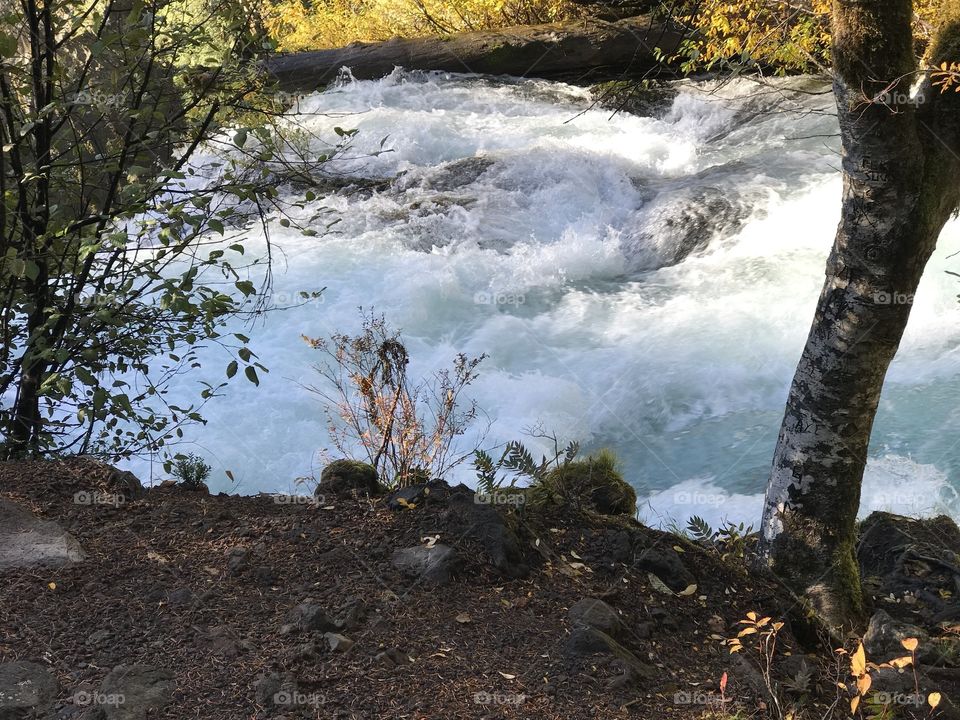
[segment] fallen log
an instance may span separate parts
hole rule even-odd
[[[595,82],[625,74],[638,75],[658,67],[655,49],[669,53],[677,49],[684,36],[684,30],[676,25],[645,15],[612,22],[589,19],[458,34],[448,37],[398,38],[376,43],[355,43],[342,48],[277,55],[264,61],[265,68],[282,90],[303,92],[315,90],[334,80],[341,68],[348,67],[356,79],[376,79],[389,74],[397,65],[409,70],[432,70]]]

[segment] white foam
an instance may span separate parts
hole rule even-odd
[[[355,82],[301,101],[300,109],[318,113],[306,120],[318,137],[334,139],[334,125],[360,129],[351,159],[336,161],[335,171],[382,178],[407,173],[392,191],[321,198],[304,210],[304,217],[325,207],[341,218],[334,234],[307,239],[275,224],[271,234],[287,260],[275,273],[278,298],[326,286],[324,301],[273,315],[250,331],[254,349],[271,371],[258,390],[240,381],[207,407],[208,425],[190,430],[187,440],[217,465],[216,489],[291,491],[294,477],[310,473],[327,438],[320,402],[300,388],[316,379],[309,366],[317,357],[299,338],[358,329],[357,305],[377,307],[408,337],[415,374],[439,368],[459,352],[489,354],[472,394],[492,418],[488,446],[519,437],[536,421],[563,437],[617,450],[626,472],[656,513],[684,520],[692,513],[672,500],[678,492],[724,495],[723,504],[699,512],[709,518],[755,521],[789,382],[811,320],[841,207],[836,148],[829,98],[803,97],[805,113],[757,114],[749,82],[685,88],[662,121],[591,110],[585,90],[541,81],[496,82],[463,76],[397,73],[381,82]],[[960,230],[952,225],[927,273],[879,414],[863,507],[879,506],[888,485],[909,481],[924,490],[960,482],[953,439],[960,427],[960,320],[956,278],[946,275]],[[649,213],[649,201],[678,203],[701,192],[724,213],[726,199],[743,225],[725,227],[708,247],[674,266],[660,267],[672,248],[662,245],[673,228],[671,212]],[[445,190],[432,189],[448,163],[475,156],[491,162],[473,179]],[[219,381],[228,358],[214,349],[190,380]],[[262,241],[257,229],[250,230],[248,257]],[[384,136],[391,152],[370,158]],[[221,471],[231,468],[240,483],[231,486]],[[453,480],[471,480],[464,467]]]

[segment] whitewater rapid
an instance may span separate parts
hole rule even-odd
[[[322,300],[284,309],[246,331],[269,372],[257,387],[238,381],[205,409],[208,425],[190,429],[181,450],[199,453],[215,466],[213,489],[233,492],[298,491],[297,478],[318,474],[328,442],[322,405],[302,387],[316,382],[316,354],[300,338],[358,329],[358,306],[373,307],[405,333],[415,375],[446,366],[457,352],[488,355],[471,393],[490,419],[487,448],[514,438],[538,446],[524,431],[536,424],[588,448],[611,447],[621,457],[626,478],[639,490],[641,517],[652,523],[685,522],[690,515],[756,523],[789,383],[808,330],[840,211],[839,146],[830,93],[815,79],[786,80],[764,88],[744,79],[721,86],[685,83],[654,119],[595,108],[589,91],[564,84],[399,71],[380,81],[346,82],[298,101],[299,121],[332,143],[335,125],[358,129],[352,149],[329,167],[340,176],[387,181],[373,190],[343,191],[318,199],[300,211],[305,223],[322,211],[340,220],[328,233],[306,238],[273,222],[271,240],[282,253],[275,267],[274,305],[294,305],[297,291],[325,289]],[[958,270],[958,224],[950,225],[921,285],[903,346],[889,374],[871,446],[862,510],[885,509],[922,514],[960,511],[955,487],[960,487],[960,318]],[[189,398],[201,381],[220,382],[228,356],[211,349],[177,393]],[[247,255],[264,246],[262,229],[249,229]],[[137,460],[132,466],[142,477],[162,477],[159,468]],[[472,481],[472,470],[464,465],[450,480]]]

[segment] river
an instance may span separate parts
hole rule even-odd
[[[282,306],[300,290],[326,288],[322,300],[274,313],[250,330],[253,348],[270,371],[259,388],[240,382],[206,408],[207,426],[190,429],[184,449],[204,455],[215,467],[213,489],[241,492],[296,491],[296,478],[319,473],[327,426],[321,404],[301,386],[315,382],[316,353],[299,338],[358,329],[358,306],[373,307],[405,333],[415,375],[446,365],[457,352],[489,355],[471,392],[490,420],[486,446],[516,438],[537,446],[523,431],[536,424],[589,448],[612,447],[640,498],[640,516],[651,524],[685,523],[690,515],[756,523],[789,383],[807,333],[840,211],[839,143],[829,87],[815,79],[678,84],[679,93],[651,118],[597,108],[588,90],[552,82],[398,71],[381,81],[346,82],[298,101],[299,118],[314,134],[333,139],[335,125],[358,130],[349,153],[329,166],[338,175],[390,181],[376,191],[339,192],[316,200],[301,211],[305,222],[322,210],[340,221],[321,237],[306,237],[274,223],[270,235],[282,254],[276,262],[275,303]],[[946,271],[959,271],[960,225],[950,224],[923,281],[903,345],[888,378],[874,433],[864,488],[863,513],[879,508],[922,514],[960,510],[955,487],[960,487],[960,280]],[[220,381],[227,357],[212,349],[188,381]],[[248,245],[262,248],[263,231],[250,229]],[[450,479],[471,482],[472,470],[465,465]],[[136,462],[133,467],[146,478],[152,469]]]

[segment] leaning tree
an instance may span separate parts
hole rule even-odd
[[[842,216],[826,269],[826,278],[809,335],[791,387],[766,493],[762,530],[765,556],[774,571],[809,599],[814,609],[833,627],[856,625],[863,620],[863,599],[855,553],[856,521],[870,436],[885,376],[905,330],[918,283],[944,226],[960,205],[960,94],[954,93],[960,51],[960,0],[944,0],[933,35],[922,58],[918,56],[911,0],[835,0],[832,15],[834,83],[842,141],[844,182]]]

